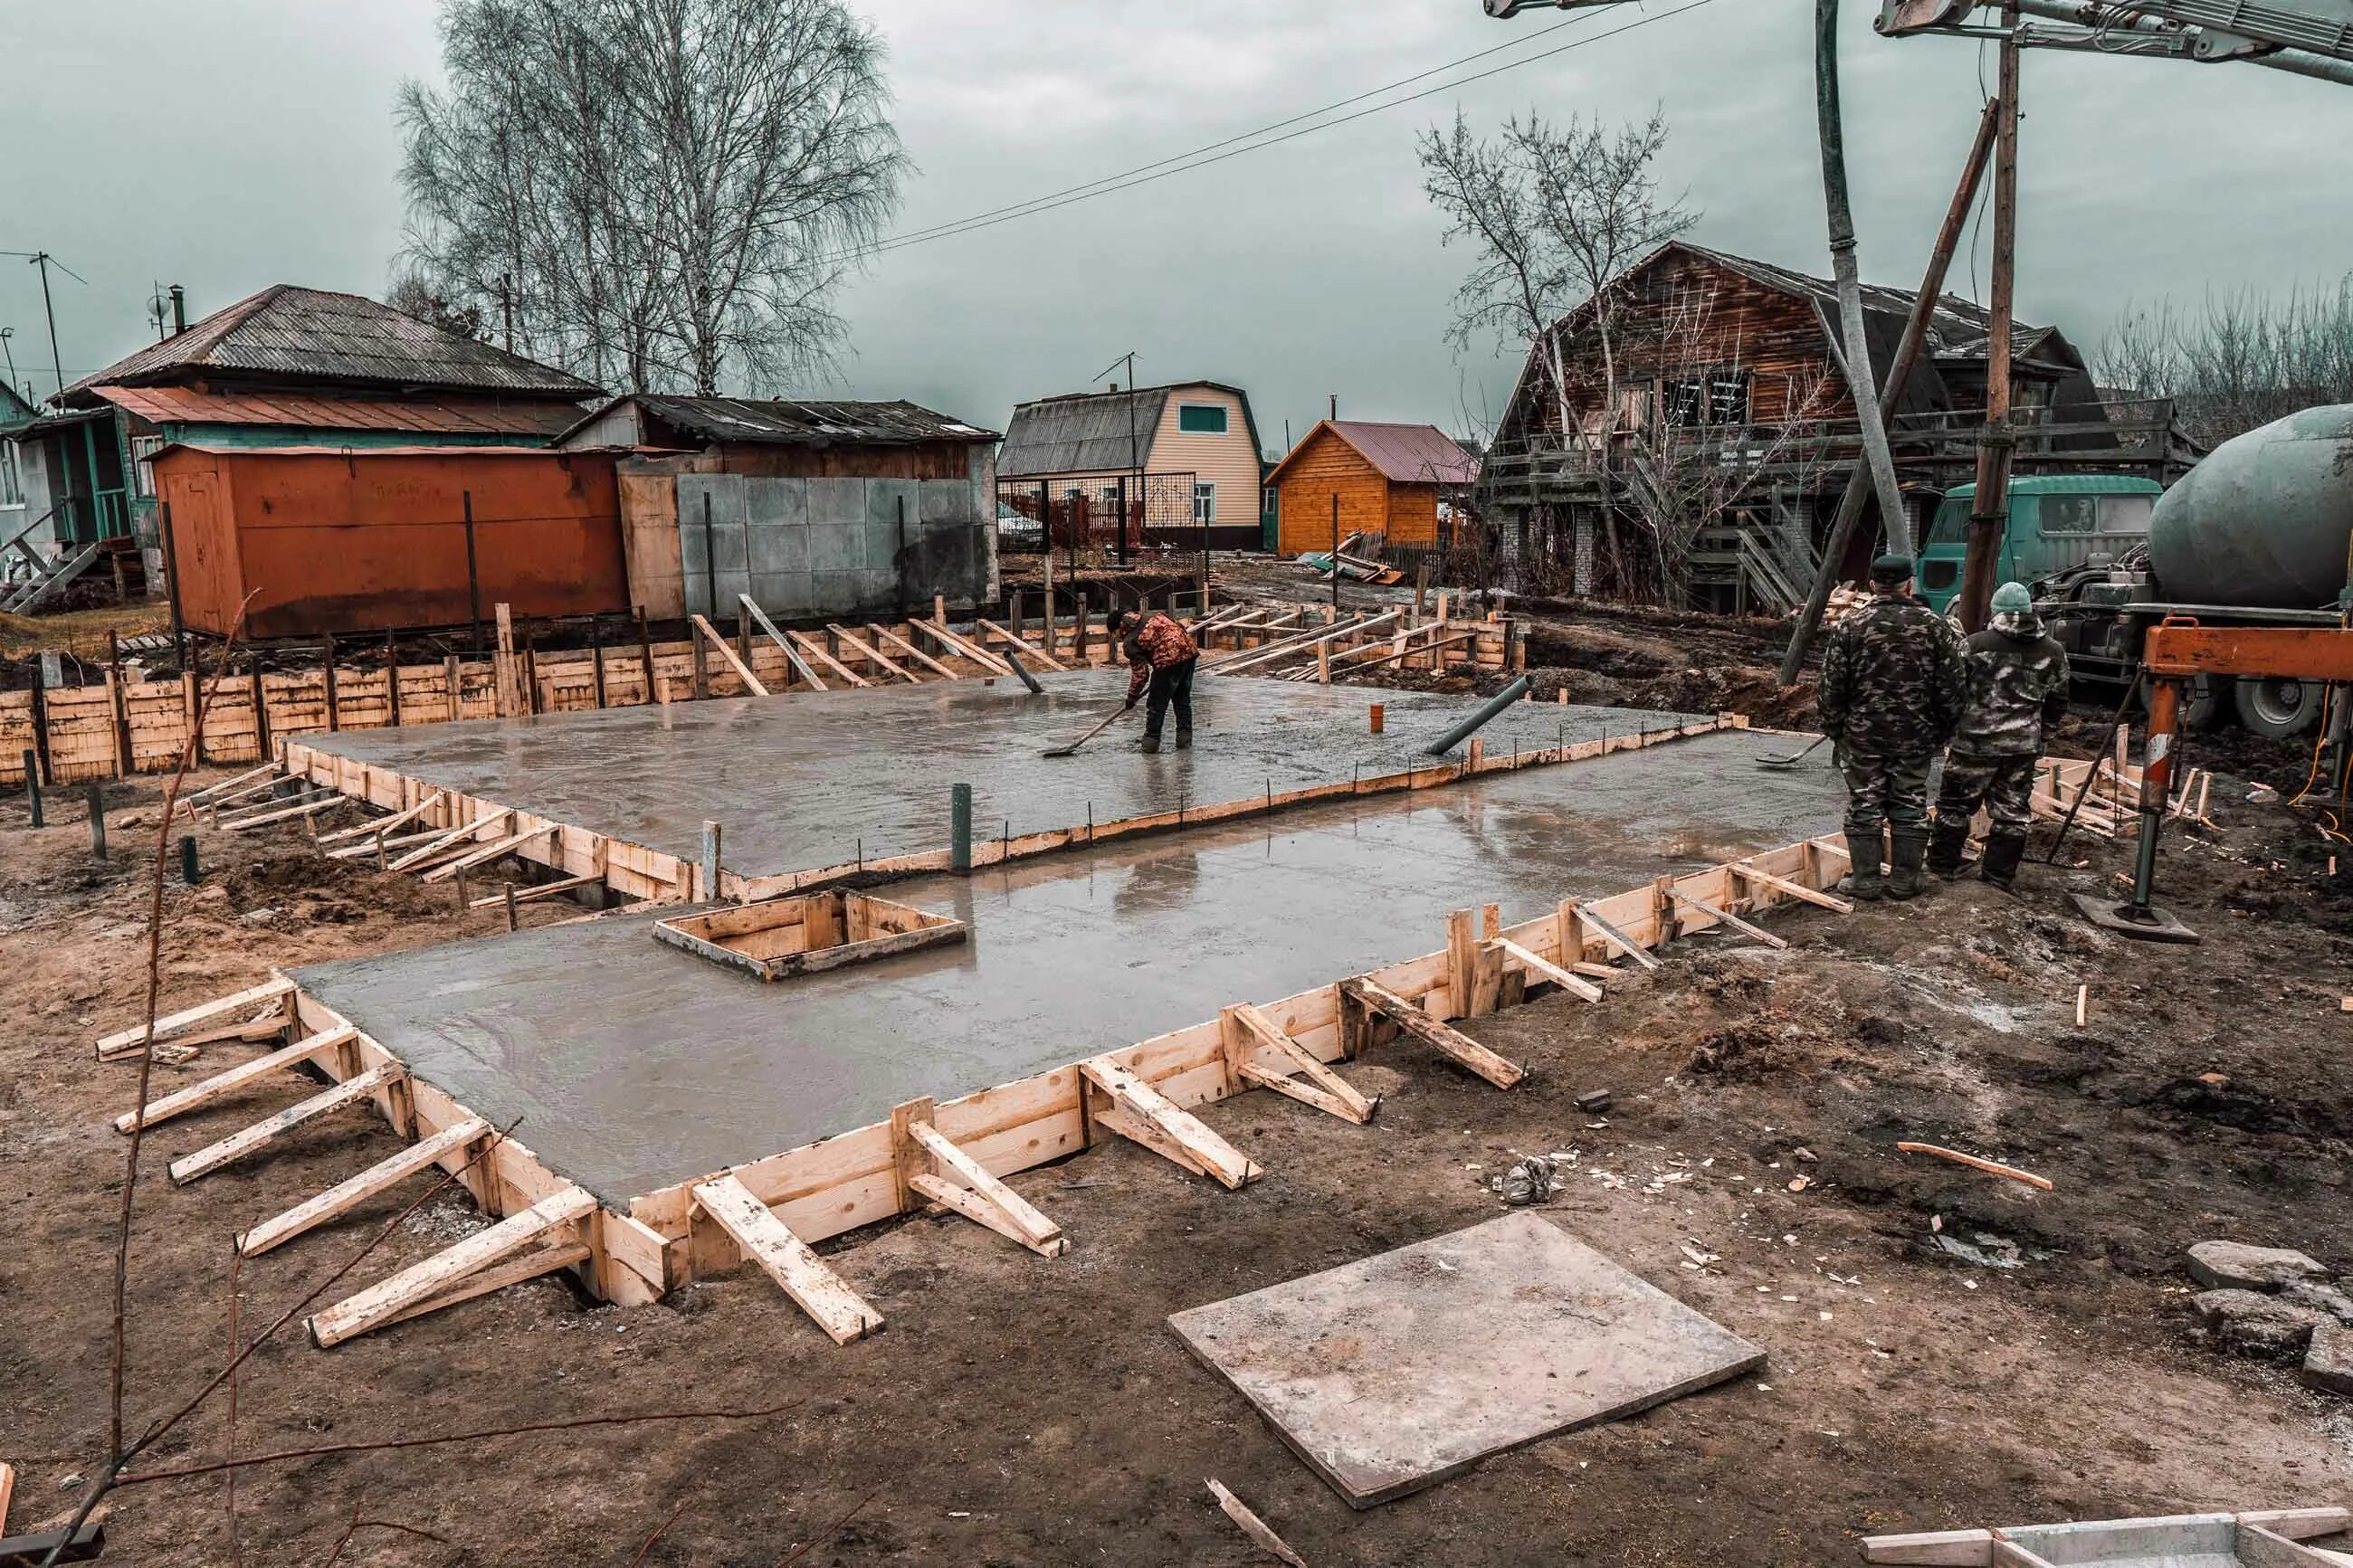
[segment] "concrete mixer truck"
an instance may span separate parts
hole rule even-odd
[[[2117,691],[2137,677],[2147,629],[2168,616],[2193,617],[2207,626],[2336,626],[2343,624],[2353,570],[2353,404],[2306,409],[2224,442],[2161,496],[2151,480],[2092,475],[2013,479],[1997,580],[2027,581],[2080,680]],[[2183,717],[2193,729],[2236,720],[2252,731],[2279,739],[2310,732],[2320,718],[2325,685],[2295,676],[2205,676],[2190,685]],[[1917,568],[1923,593],[1942,611],[1956,592],[1973,493],[1964,486],[1947,497],[1931,523]]]

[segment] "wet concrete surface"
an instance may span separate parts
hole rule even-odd
[[[1044,759],[1041,750],[1073,740],[1118,704],[1127,678],[1123,669],[1041,675],[1042,697],[1007,679],[660,705],[305,737],[305,744],[682,858],[699,858],[704,821],[722,823],[724,866],[740,876],[764,877],[948,847],[951,785],[973,784],[975,837],[986,839],[1113,821],[1430,766],[1421,751],[1479,705],[1476,698],[1205,676],[1196,681],[1197,742],[1189,752],[1139,754],[1140,710],[1068,759]],[[1685,722],[1706,716],[1521,703],[1480,732],[1491,757]],[[1385,703],[1385,733],[1368,734],[1368,706]]]
[[[891,1106],[921,1094],[946,1100],[1206,1020],[1234,1001],[1268,1001],[1442,947],[1448,910],[1494,900],[1509,921],[1541,914],[1564,896],[1597,896],[1836,828],[1843,792],[1820,753],[1791,772],[1760,771],[1755,759],[1793,750],[1788,736],[1728,731],[1416,794],[1367,797],[1028,861],[964,879],[939,877],[894,883],[886,896],[970,921],[970,943],[765,985],[655,942],[647,916],[560,926],[295,971],[298,983],[461,1101],[499,1125],[521,1116],[517,1137],[550,1165],[612,1203],[887,1118]]]

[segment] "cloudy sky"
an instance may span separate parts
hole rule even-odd
[[[1335,392],[1345,415],[1471,425],[1506,393],[1514,356],[1451,352],[1441,338],[1460,260],[1418,188],[1412,137],[1460,106],[1482,123],[1517,109],[1625,118],[1662,104],[1675,131],[1665,172],[1707,216],[1697,237],[1719,247],[1826,272],[1810,82],[1809,0],[1645,0],[1574,20],[1544,10],[1491,22],[1473,0],[851,0],[888,40],[898,125],[917,164],[898,228],[913,231],[1091,181],[1264,126],[1507,42],[1514,48],[1416,85],[1426,88],[1645,19],[1649,24],[1266,151],[1014,223],[883,254],[844,294],[854,353],[834,395],[912,398],[998,427],[1016,399],[1081,388],[1130,349],[1145,382],[1202,376],[1248,387],[1270,445],[1314,422]],[[183,283],[197,315],[276,280],[380,294],[403,216],[390,103],[401,78],[438,76],[433,0],[111,0],[106,5],[10,5],[0,11],[1,108],[13,153],[0,193],[0,250],[53,252],[88,282],[54,276],[59,351],[69,381],[153,339],[144,316],[154,284]],[[2261,69],[2034,54],[2026,63],[2020,310],[2094,344],[2122,300],[2337,279],[2353,265],[2353,89]],[[1849,0],[1844,50],[1851,154],[1867,279],[1915,281],[1981,100],[1979,47],[1957,40],[1881,41],[1868,31],[1871,0]],[[53,384],[37,276],[25,260],[0,255],[0,313],[20,384]]]

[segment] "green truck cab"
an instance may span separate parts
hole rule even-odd
[[[2030,584],[2102,556],[2115,557],[2147,541],[2150,517],[2163,488],[2153,480],[2112,475],[2020,476],[2010,484],[2008,516],[1995,576],[1996,584],[2013,581]],[[1916,589],[1939,614],[1946,613],[1958,591],[1976,486],[1965,483],[1947,493],[1935,511],[1916,564]]]

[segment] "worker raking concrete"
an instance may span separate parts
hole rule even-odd
[[[1918,892],[1927,842],[1927,776],[1933,760],[1955,731],[1961,701],[1961,642],[1954,627],[1914,597],[1910,559],[1885,554],[1872,564],[1873,602],[1838,625],[1826,647],[1816,700],[1820,724],[1834,744],[1848,789],[1845,837],[1852,865],[1848,889],[1857,900],[1909,899]],[[1882,870],[1882,830],[1885,830],[1890,877]]]
[[[2069,664],[2063,646],[2044,633],[2028,589],[2014,582],[2003,584],[1992,596],[1990,625],[1964,644],[1965,700],[1946,763],[1936,806],[1929,868],[1947,879],[1958,876],[1971,820],[1981,804],[1991,820],[1979,868],[1984,881],[2010,889],[2027,845],[2034,779],[2051,731],[2066,711]]]
[[[1185,627],[1166,613],[1155,612],[1138,621],[1132,612],[1117,609],[1109,618],[1108,632],[1115,642],[1126,632],[1124,650],[1132,670],[1124,705],[1132,708],[1140,698],[1146,700],[1145,726],[1140,748],[1148,754],[1159,751],[1165,718],[1173,707],[1176,719],[1175,749],[1189,749],[1193,735],[1192,685],[1200,649]]]

